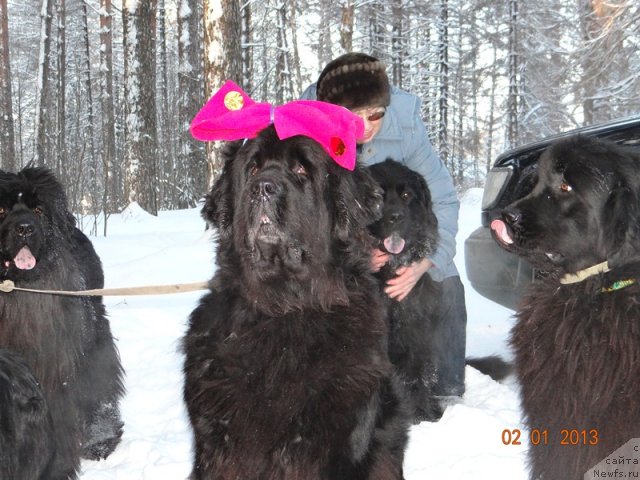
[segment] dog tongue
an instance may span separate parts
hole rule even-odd
[[[394,254],[399,254],[403,249],[405,245],[405,240],[396,233],[393,234],[386,238],[383,243],[385,248],[389,253]]]
[[[28,247],[24,246],[17,254],[13,261],[17,268],[23,270],[29,270],[35,267],[36,263],[36,260]]]
[[[492,221],[490,227],[495,233],[498,238],[504,243],[509,245],[513,243],[513,240],[510,235],[508,229],[506,225],[502,220],[497,219]]]

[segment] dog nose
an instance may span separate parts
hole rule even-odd
[[[19,223],[15,228],[16,233],[20,236],[26,238],[30,236],[34,233],[34,226],[32,223],[24,222],[23,223]]]
[[[503,217],[506,223],[510,225],[515,225],[521,222],[522,215],[519,211],[513,210],[505,210],[503,213]]]
[[[279,193],[279,188],[276,182],[269,179],[264,179],[259,181],[254,185],[253,190],[253,195],[265,198],[269,198]]]
[[[404,215],[402,213],[398,212],[394,212],[389,215],[389,220],[391,223],[395,223],[401,221],[404,217]]]

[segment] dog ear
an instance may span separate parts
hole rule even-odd
[[[425,208],[430,209],[432,208],[431,203],[432,203],[430,190],[425,179],[422,174],[412,170],[411,172],[412,174],[414,185],[414,191],[417,193],[419,201],[422,203]]]
[[[205,195],[205,201],[200,215],[211,225],[217,228],[219,236],[223,236],[230,232],[233,220],[234,207],[233,198],[233,166],[239,151],[241,144],[237,142],[224,146],[222,154],[225,161],[222,172],[216,180],[209,194]]]
[[[602,243],[610,246],[606,249],[610,252],[607,259],[610,268],[619,267],[623,265],[640,262],[640,199],[637,189],[621,183],[613,189],[605,205],[603,214],[604,218],[604,229],[602,233],[603,237]]]
[[[334,202],[335,222],[334,229],[338,238],[346,240],[356,232],[364,229],[369,225],[380,219],[382,215],[383,191],[379,184],[375,181],[367,168],[358,164],[352,173],[338,172],[334,175],[330,175],[332,195]]]

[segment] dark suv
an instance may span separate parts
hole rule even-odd
[[[527,286],[535,279],[536,273],[527,262],[499,247],[492,237],[489,226],[492,220],[500,216],[501,209],[530,192],[534,184],[538,158],[543,150],[556,139],[576,134],[606,139],[640,148],[640,116],[619,121],[577,129],[549,137],[541,141],[523,146],[506,152],[497,158],[487,177],[482,200],[481,212],[482,226],[475,230],[465,241],[465,265],[468,279],[475,290],[485,297],[511,309],[515,309],[519,300]]]

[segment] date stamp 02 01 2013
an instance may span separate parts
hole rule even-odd
[[[543,429],[533,428],[527,433],[517,429],[503,429],[501,436],[501,440],[504,445],[522,445],[523,435],[528,435],[529,444],[532,446],[540,446],[555,445],[571,447],[572,446],[593,446],[598,445],[599,439],[599,433],[597,429],[571,429],[569,428],[561,429],[557,432],[552,432],[548,429]]]

